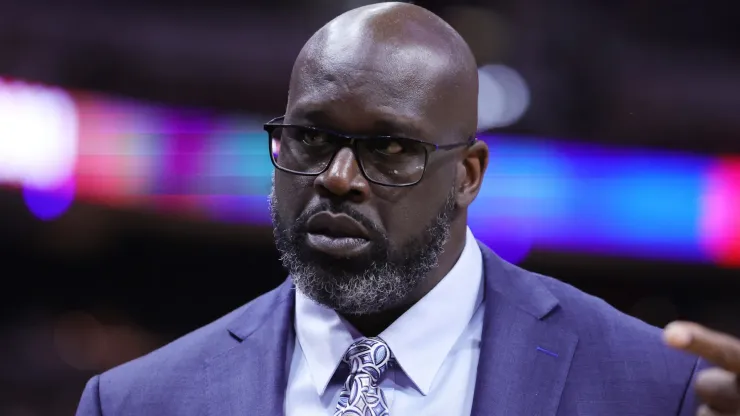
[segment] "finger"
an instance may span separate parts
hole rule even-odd
[[[708,329],[698,324],[687,322],[673,322],[667,326],[664,332],[664,336],[667,343],[673,347],[701,356],[712,363],[736,374],[740,374],[740,340],[729,335]]]
[[[697,412],[697,416],[737,416],[737,413],[722,413],[715,411],[711,409],[707,406],[705,405],[700,406],[700,407]]]
[[[740,392],[737,375],[718,368],[711,368],[700,372],[697,376],[695,384],[695,389],[702,402],[706,404],[713,410],[722,413],[735,413],[740,412]]]

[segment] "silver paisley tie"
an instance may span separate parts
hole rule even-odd
[[[343,361],[349,365],[350,373],[341,391],[334,416],[388,416],[389,412],[386,400],[382,391],[378,386],[382,376],[389,366],[391,361],[391,353],[387,344],[381,338],[364,338],[351,345],[345,354]]]

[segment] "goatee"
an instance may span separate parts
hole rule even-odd
[[[404,242],[398,246],[391,244],[386,236],[371,221],[347,204],[333,204],[326,202],[300,215],[291,225],[287,225],[280,216],[273,186],[270,196],[270,210],[274,228],[274,237],[284,266],[289,272],[297,288],[309,298],[342,314],[353,315],[365,315],[380,312],[400,305],[438,264],[438,260],[450,235],[451,224],[456,210],[455,193],[453,188],[435,216],[417,237]],[[373,235],[372,249],[367,255],[348,259],[335,258],[309,249],[306,243],[306,223],[311,216],[320,211],[329,211],[348,215],[365,226]]]

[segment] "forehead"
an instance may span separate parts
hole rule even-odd
[[[345,45],[345,49],[325,48],[298,61],[292,77],[286,119],[291,122],[304,122],[317,123],[350,133],[402,135],[436,142],[438,134],[445,130],[444,100],[449,84],[444,76],[447,58],[422,47],[395,47],[391,45],[371,45],[357,50]]]

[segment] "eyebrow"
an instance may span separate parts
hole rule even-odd
[[[423,132],[411,123],[398,123],[394,121],[386,119],[380,119],[374,123],[374,127],[379,131],[388,132],[388,135],[410,138],[425,139]]]
[[[380,118],[373,123],[372,130],[369,135],[377,135],[409,138],[424,139],[425,135],[422,130],[418,128],[411,123],[402,123],[386,118]],[[306,122],[316,127],[331,129],[335,125],[331,116],[323,111],[310,109],[303,111],[299,110],[292,115],[291,122]]]
[[[306,122],[317,127],[325,127],[331,125],[330,118],[325,112],[318,110],[299,110],[291,114],[291,123],[295,123]]]

